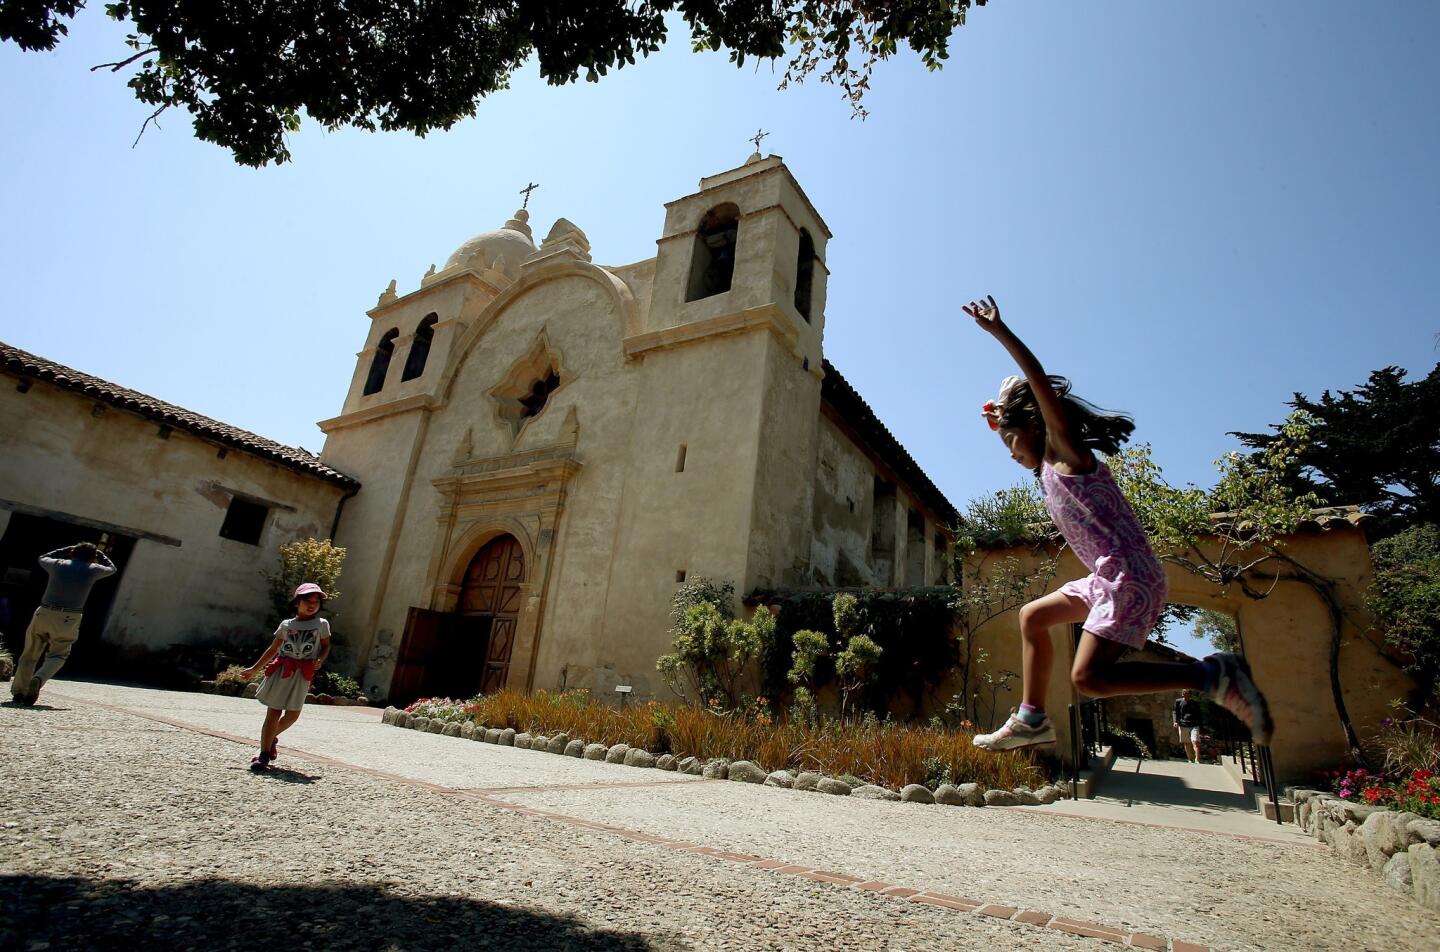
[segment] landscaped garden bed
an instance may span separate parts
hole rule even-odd
[[[1024,753],[989,753],[974,747],[969,733],[875,721],[802,723],[775,719],[761,702],[748,711],[722,711],[648,703],[613,709],[580,692],[538,693],[503,692],[466,701],[428,698],[404,709],[387,708],[382,720],[388,724],[473,740],[629,765],[679,771],[702,776],[862,797],[966,805],[1033,805],[1058,800],[1062,788],[1049,782],[1049,770]]]

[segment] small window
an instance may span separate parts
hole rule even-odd
[[[676,571],[676,583],[684,583],[687,576],[686,570],[682,569]]]
[[[377,346],[363,391],[362,395],[369,395],[378,392],[383,388],[394,349],[394,342],[398,335],[398,329],[391,329],[381,339]]]
[[[232,497],[229,507],[219,533],[221,537],[252,545],[258,545],[269,510],[266,506],[238,498]]]
[[[794,295],[794,306],[805,321],[810,322],[811,299],[814,269],[816,258],[813,241],[806,229],[801,229],[800,235]]]
[[[730,290],[735,264],[739,214],[739,207],[732,203],[725,203],[713,209],[703,217],[696,234],[686,300],[694,301]]]
[[[536,381],[532,386],[528,395],[521,398],[519,402],[523,408],[522,418],[537,416],[543,409],[548,400],[549,395],[560,385],[560,379],[555,369],[551,368],[543,379]]]
[[[683,473],[685,470],[687,451],[687,444],[681,444],[678,451],[675,469],[676,473]]]
[[[426,316],[420,323],[416,330],[410,347],[401,379],[405,381],[417,378],[423,374],[431,347],[434,332],[433,328],[438,321],[438,316],[433,313]]]

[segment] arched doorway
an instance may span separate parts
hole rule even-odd
[[[395,666],[389,696],[391,703],[402,705],[424,697],[467,698],[504,689],[507,685],[526,579],[526,561],[522,547],[513,536],[505,534],[493,539],[478,551],[467,566],[454,612],[411,608]]]
[[[521,546],[513,536],[503,535],[487,543],[475,556],[467,568],[456,612],[464,617],[488,623],[489,637],[482,663],[480,690],[484,694],[502,690],[507,684],[525,578],[525,559]]]

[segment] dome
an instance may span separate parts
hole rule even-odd
[[[495,263],[502,259],[507,267],[512,269],[536,251],[528,221],[529,216],[527,210],[521,209],[499,229],[478,234],[465,242],[447,260],[443,270],[458,267],[480,270],[494,267]]]

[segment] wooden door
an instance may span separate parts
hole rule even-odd
[[[475,557],[468,568],[461,594],[459,612],[466,615],[487,614],[493,618],[481,682],[481,692],[490,693],[503,689],[507,681],[523,592],[525,567],[523,551],[515,537],[505,535],[491,541]]]
[[[447,617],[446,613],[411,607],[408,614],[405,631],[400,646],[389,692],[390,703],[403,707],[424,695],[426,666],[439,643],[443,626]]]

